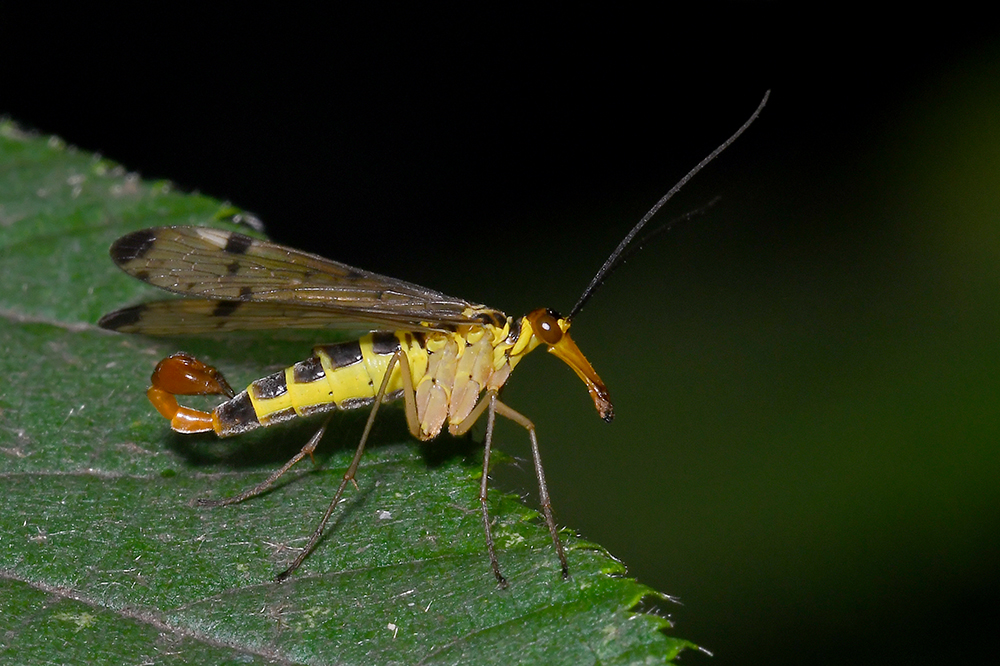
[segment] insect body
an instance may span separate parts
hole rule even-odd
[[[317,543],[348,483],[353,481],[375,417],[382,402],[403,398],[409,432],[420,441],[435,438],[445,426],[454,436],[466,433],[485,412],[487,420],[480,502],[492,570],[500,586],[506,585],[495,554],[487,506],[487,476],[496,414],[509,418],[528,430],[541,505],[565,578],[568,566],[551,509],[534,426],[531,421],[499,400],[499,392],[524,355],[541,345],[568,364],[584,382],[600,416],[610,423],[614,413],[607,389],[569,335],[570,322],[610,271],[619,265],[626,247],[654,213],[692,176],[741,134],[762,109],[766,96],[750,120],[661,199],[633,229],[605,263],[567,317],[542,308],[518,318],[406,282],[376,274],[240,234],[203,227],[165,227],[142,230],[120,237],[111,247],[112,260],[130,275],[160,288],[200,300],[164,300],[118,310],[101,318],[100,326],[116,331],[164,335],[266,328],[367,328],[373,332],[354,342],[316,346],[310,358],[253,383],[236,395],[219,371],[182,352],[166,358],[155,369],[147,396],[175,431],[186,433],[213,431],[222,438],[314,413],[371,406],[371,412],[355,454],[331,503],[306,547],[278,579],[294,571]],[[314,451],[325,429],[325,424],[289,462],[255,487],[229,499],[199,501],[204,505],[233,504],[263,492],[294,464]],[[224,395],[228,398],[208,413],[179,405],[175,395]]]
[[[353,479],[378,404],[403,397],[409,431],[420,440],[433,439],[445,426],[454,435],[465,434],[486,410],[513,419],[529,431],[543,498],[542,506],[564,571],[568,570],[547,496],[532,422],[497,400],[497,395],[518,362],[541,343],[571,366],[586,384],[601,416],[610,422],[614,412],[604,384],[568,334],[569,320],[543,308],[516,319],[494,310],[244,235],[209,228],[180,226],[148,229],[125,235],[112,245],[111,257],[125,272],[164,289],[221,300],[165,300],[123,309],[101,318],[100,325],[111,330],[157,334],[202,332],[282,325],[393,328],[394,332],[372,332],[356,342],[316,346],[311,357],[284,370],[252,382],[247,389],[235,395],[220,372],[182,352],[162,360],[154,372],[148,398],[177,432],[190,433],[212,431],[223,437],[326,411],[372,406],[372,414],[353,462],[330,508],[335,506],[347,483]],[[220,394],[230,397],[209,413],[178,405],[175,395]],[[260,493],[292,465],[316,448],[322,429],[295,458],[267,481],[234,499],[202,504],[232,503]],[[501,584],[505,583],[488,537],[494,573]],[[487,531],[485,472],[481,499]],[[312,547],[312,542],[286,573],[295,569]],[[313,535],[317,540],[331,512]]]

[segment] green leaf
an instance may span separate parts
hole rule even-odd
[[[217,663],[664,663],[692,644],[665,635],[666,619],[634,610],[643,598],[662,595],[623,576],[624,568],[598,547],[565,534],[572,577],[564,582],[546,531],[534,511],[495,491],[490,495],[501,564],[511,584],[500,591],[490,571],[479,516],[477,442],[446,437],[423,447],[410,441],[398,413],[381,418],[358,476],[359,488],[339,507],[324,539],[290,580],[276,585],[272,577],[294,558],[327,504],[352,455],[365,414],[337,414],[316,467],[304,465],[269,492],[238,505],[209,509],[195,507],[192,498],[229,496],[253,485],[296,452],[317,425],[309,421],[220,442],[211,437],[173,434],[143,397],[151,369],[158,359],[182,347],[222,369],[237,386],[308,354],[309,344],[292,335],[166,340],[110,334],[93,324],[102,313],[154,296],[153,290],[121,273],[106,256],[110,242],[127,231],[163,224],[230,224],[235,209],[207,197],[173,192],[169,183],[147,183],[114,164],[2,121],[0,128],[0,351],[0,479],[0,659],[6,662]]]

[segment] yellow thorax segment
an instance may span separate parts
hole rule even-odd
[[[461,327],[453,332],[439,332],[428,334],[424,345],[426,362],[411,358],[410,363],[414,384],[418,419],[420,424],[422,438],[430,439],[438,434],[446,422],[453,428],[464,421],[473,410],[486,389],[498,390],[506,381],[511,370],[522,356],[539,344],[526,321],[521,321],[520,335],[511,340],[511,321],[509,317],[502,327],[491,324]]]

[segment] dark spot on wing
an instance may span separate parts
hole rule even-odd
[[[231,254],[245,254],[253,244],[253,239],[244,235],[236,233],[231,233],[228,239],[224,251]]]
[[[227,274],[232,275],[236,274],[239,270],[241,265],[239,261],[231,261],[226,267]]]
[[[251,300],[253,292],[252,288],[248,286],[244,286],[240,288],[239,294],[240,300],[244,301]]]
[[[241,301],[219,301],[216,305],[211,314],[214,317],[227,317],[233,314],[241,305]]]
[[[153,246],[156,241],[155,230],[147,229],[127,234],[119,238],[111,245],[109,253],[115,263],[121,265],[143,257]]]
[[[142,314],[146,307],[145,305],[137,305],[112,312],[101,317],[98,324],[102,328],[110,330],[117,330],[134,326],[142,319]]]

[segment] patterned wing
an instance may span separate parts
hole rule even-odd
[[[367,328],[425,330],[443,330],[456,325],[498,324],[506,320],[504,313],[407,282],[366,271],[303,252],[236,233],[206,227],[182,226],[145,229],[122,236],[111,247],[110,254],[115,263],[130,275],[165,290],[209,301],[168,300],[150,303],[113,312],[99,320],[102,328],[162,335],[262,328]]]

